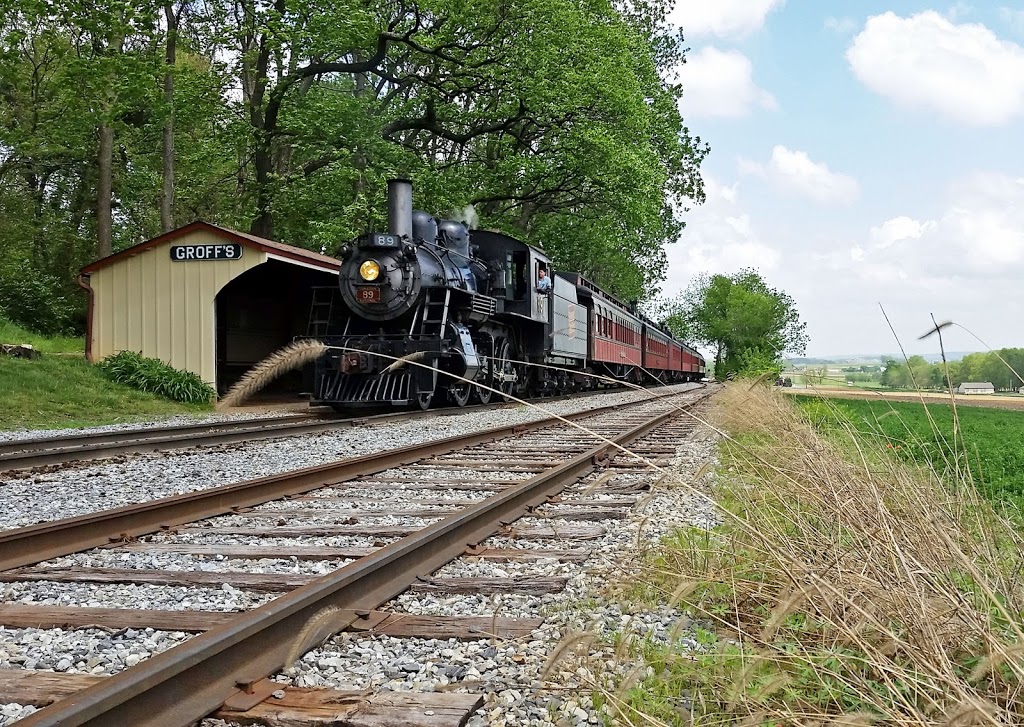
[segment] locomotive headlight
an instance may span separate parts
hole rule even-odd
[[[360,265],[359,272],[363,280],[368,281],[374,281],[379,277],[380,271],[380,266],[378,262],[374,260],[366,260]]]

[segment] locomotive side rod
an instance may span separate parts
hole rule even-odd
[[[232,512],[236,510],[362,477],[423,459],[442,455],[460,449],[552,425],[564,420],[571,421],[622,408],[621,404],[598,407],[559,418],[551,417],[528,423],[495,428],[383,452],[353,458],[267,477],[235,483],[110,510],[102,511],[0,532],[0,571],[15,568],[168,529],[174,526]],[[642,403],[674,394],[659,394],[635,403]]]
[[[596,462],[619,452],[616,446],[604,442],[561,465],[422,530],[292,592],[209,631],[31,715],[22,722],[27,727],[96,727],[119,724],[141,727],[184,727],[211,713],[239,691],[247,691],[282,667],[298,636],[326,608],[340,609],[356,622],[374,608],[401,593],[420,576],[433,571],[463,553],[467,545],[475,545],[594,469]],[[674,407],[611,439],[617,445],[626,446],[681,413]]]

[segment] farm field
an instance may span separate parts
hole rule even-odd
[[[906,390],[876,389],[828,387],[819,386],[802,389],[782,389],[786,394],[805,397],[826,397],[832,399],[844,399],[919,403],[923,397],[927,401],[942,405],[949,402],[949,393],[934,391],[919,392]],[[1017,394],[1000,394],[996,395],[957,395],[957,405],[967,407],[981,407],[1024,410],[1024,396]]]
[[[893,450],[899,457],[934,468],[941,473],[955,461],[954,451],[962,463],[966,459],[979,490],[992,499],[1010,504],[1019,510],[1024,507],[1024,412],[984,407],[957,407],[961,433],[954,450],[952,409],[948,404],[929,404],[926,412],[923,404],[882,400],[829,399],[827,403],[816,397],[798,397],[797,402],[818,425],[836,426],[840,418],[845,418],[854,428],[870,437],[875,436],[880,445]]]

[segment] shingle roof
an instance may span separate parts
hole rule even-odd
[[[81,273],[90,273],[147,250],[175,240],[197,230],[206,230],[232,241],[281,257],[313,265],[332,272],[339,270],[342,263],[338,259],[300,248],[241,232],[222,227],[203,221],[196,221],[93,262],[82,268]]]

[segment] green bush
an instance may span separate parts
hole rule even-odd
[[[0,276],[0,315],[29,330],[44,334],[68,334],[75,331],[77,322],[81,315],[81,301],[72,300],[62,289],[58,281],[51,276],[39,273],[15,275],[4,270]]]
[[[207,403],[215,397],[215,391],[194,373],[178,370],[157,359],[143,357],[139,352],[122,351],[105,359],[98,365],[106,376],[116,382],[142,391],[156,394],[172,400],[187,403]]]

